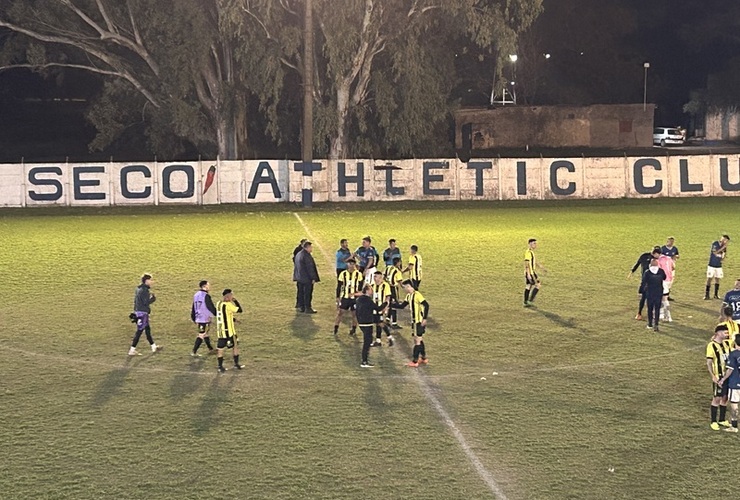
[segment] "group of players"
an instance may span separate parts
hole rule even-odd
[[[638,311],[635,317],[638,321],[643,319],[642,311],[647,304],[647,328],[658,332],[661,318],[672,323],[672,317],[670,311],[670,293],[675,276],[675,268],[679,255],[679,251],[675,244],[674,237],[668,237],[666,244],[662,246],[658,245],[654,246],[651,251],[642,254],[628,274],[628,278],[631,278],[638,267],[642,267],[641,282],[637,291],[640,297]]]
[[[413,343],[412,360],[406,366],[415,367],[428,363],[424,341],[429,305],[419,290],[422,277],[422,259],[415,244],[411,246],[407,266],[403,268],[401,252],[393,238],[381,258],[367,235],[355,252],[349,251],[348,240],[342,239],[336,254],[336,300],[337,310],[333,334],[337,335],[344,315],[351,317],[350,335],[355,336],[358,326],[363,334],[361,368],[374,367],[368,360],[370,348],[382,346],[382,332],[386,333],[388,347],[395,345],[392,330],[402,329],[397,319],[397,310],[410,306]],[[719,321],[706,348],[706,366],[712,380],[713,393],[710,409],[710,429],[737,433],[740,406],[740,277],[723,298]],[[204,342],[210,353],[217,352],[218,372],[225,373],[223,353],[225,349],[232,349],[234,368],[240,370],[238,339],[234,325],[234,315],[244,311],[230,288],[223,290],[221,300],[215,305],[210,295],[210,284],[203,280],[193,298],[191,320],[197,325],[198,333],[191,353],[192,357],[202,357],[198,352]],[[643,309],[647,305],[647,327],[658,333],[661,318],[671,323],[670,293],[676,274],[675,269],[679,254],[674,237],[669,237],[665,245],[656,247],[640,256],[627,278],[642,266],[642,278],[638,291],[640,298],[636,320],[642,320]],[[153,341],[148,317],[156,297],[151,291],[152,276],[144,273],[134,295],[134,311],[129,317],[137,326],[128,355],[140,355],[136,348],[141,336],[145,335],[154,353],[162,348]],[[719,299],[720,280],[724,277],[722,265],[731,238],[726,234],[711,244],[704,299],[710,300],[711,285],[715,284],[713,299]],[[544,268],[535,260],[536,239],[530,239],[525,254],[525,279],[524,306],[531,306],[541,286],[536,270]],[[209,328],[215,316],[218,336],[216,348],[210,343]],[[727,420],[727,404],[731,407],[731,418]],[[407,280],[403,279],[403,273],[409,273]],[[400,300],[404,290],[406,299]],[[382,261],[384,270],[378,269]]]
[[[411,245],[407,267],[402,267],[402,256],[395,239],[390,239],[382,257],[384,271],[379,269],[381,260],[370,236],[366,236],[355,252],[350,252],[348,240],[342,239],[336,254],[336,303],[337,309],[333,333],[337,336],[343,316],[349,315],[351,319],[350,335],[355,336],[358,325],[363,335],[361,367],[368,368],[375,366],[368,361],[370,348],[382,346],[382,332],[386,333],[389,348],[395,344],[392,331],[402,328],[397,319],[397,309],[410,308],[413,343],[412,360],[406,366],[417,367],[421,364],[429,364],[423,338],[430,306],[419,290],[422,278],[422,258],[416,245]],[[408,272],[408,279],[403,280],[403,274]],[[404,291],[405,299],[400,301]]]
[[[242,307],[230,288],[222,291],[222,298],[215,306],[210,293],[210,284],[206,279],[199,282],[199,290],[194,294],[191,312],[191,320],[196,324],[198,333],[190,356],[200,358],[198,351],[204,342],[210,353],[217,352],[218,370],[221,374],[227,371],[223,364],[224,349],[232,349],[234,368],[240,370],[246,366],[239,362],[238,338],[236,334],[234,314],[243,312]],[[136,348],[142,334],[145,334],[153,352],[161,351],[161,346],[156,344],[153,339],[149,322],[149,316],[151,312],[151,304],[155,302],[156,297],[151,291],[152,275],[147,273],[141,277],[141,283],[136,289],[134,299],[134,312],[129,316],[132,322],[136,323],[136,331],[128,352],[129,357],[141,355]],[[216,320],[218,337],[215,350],[210,341],[209,332],[212,321],[215,316]]]
[[[710,407],[710,428],[716,432],[722,428],[729,432],[738,433],[738,413],[740,402],[740,324],[740,278],[735,280],[734,287],[724,295],[720,313],[719,324],[715,327],[713,336],[706,348],[706,366],[712,380],[712,399]],[[714,299],[718,299],[719,281],[723,277],[722,262],[725,258],[730,239],[728,235],[712,243],[704,300],[710,300],[709,294],[712,279],[714,283]],[[731,409],[731,420],[727,421],[726,414],[728,402]]]
[[[713,335],[706,347],[706,366],[712,381],[712,398],[710,408],[710,428],[715,431],[722,429],[734,433],[738,433],[738,416],[740,404],[740,315],[740,278],[735,280],[734,288],[728,291],[723,297],[719,297],[720,281],[724,276],[722,263],[726,257],[730,239],[729,235],[725,234],[711,245],[706,277],[704,300],[722,299],[718,323],[715,327]],[[674,238],[670,236],[664,246],[655,246],[652,251],[641,255],[627,277],[631,277],[637,268],[642,266],[642,279],[638,292],[640,296],[639,308],[635,320],[642,320],[643,307],[647,304],[647,315],[648,327],[657,332],[660,319],[672,321],[670,310],[670,292],[675,276],[675,265],[679,255],[678,249],[674,244]],[[727,420],[727,406],[729,402],[731,412],[730,420]],[[714,293],[711,297],[712,285]]]
[[[389,347],[394,345],[391,329],[403,328],[397,322],[397,310],[410,307],[412,332],[414,343],[412,358],[408,366],[417,367],[421,364],[429,364],[423,338],[430,306],[419,290],[422,277],[422,258],[415,244],[410,247],[410,254],[406,268],[402,268],[402,257],[394,239],[389,240],[389,246],[383,253],[384,271],[379,271],[380,256],[371,243],[371,238],[367,236],[360,247],[354,252],[349,251],[347,239],[341,240],[336,263],[337,280],[336,293],[337,313],[334,328],[336,336],[343,316],[347,313],[351,316],[350,335],[355,335],[358,325],[364,336],[361,367],[368,368],[374,366],[368,361],[370,347],[381,346],[382,332],[386,333]],[[217,352],[218,370],[221,374],[227,371],[223,363],[224,349],[232,349],[234,368],[239,370],[244,368],[239,359],[238,337],[234,326],[236,314],[244,311],[230,288],[222,291],[222,299],[215,305],[210,294],[210,282],[203,280],[194,296],[191,311],[191,319],[199,330],[190,356],[200,358],[199,350],[204,342],[210,353]],[[151,291],[152,275],[147,273],[142,276],[140,285],[136,289],[134,299],[134,311],[129,317],[136,325],[136,331],[128,352],[129,356],[141,355],[136,349],[142,334],[146,336],[153,353],[161,349],[153,339],[149,322],[151,305],[157,299]],[[216,349],[211,343],[208,331],[215,317],[218,337]],[[405,299],[400,302],[401,290],[405,291]],[[408,272],[409,279],[403,280],[403,274]],[[301,241],[303,248],[311,242]]]

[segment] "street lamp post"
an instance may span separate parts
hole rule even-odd
[[[514,54],[509,55],[509,59],[511,62],[511,71],[512,75],[511,80],[511,95],[513,103],[515,106],[517,102],[516,95],[515,83],[516,79],[516,63],[518,59],[518,55]]]
[[[647,95],[647,80],[648,70],[650,67],[650,63],[645,61],[643,65],[644,69],[644,86],[643,107],[643,111],[646,111]]]

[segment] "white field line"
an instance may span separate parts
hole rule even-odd
[[[452,419],[437,397],[434,394],[427,380],[427,376],[420,370],[416,370],[412,375],[418,386],[433,408],[438,414],[450,430],[470,462],[480,477],[485,483],[496,498],[506,500],[506,496],[494,478],[493,474],[487,469],[475,452],[471,447],[458,427]],[[310,230],[298,213],[293,213],[298,220],[309,238],[316,244],[320,251],[325,257],[331,270],[333,265],[333,261],[330,254],[326,252],[319,242],[313,236]],[[393,353],[397,353],[396,349]]]

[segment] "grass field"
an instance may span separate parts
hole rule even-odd
[[[366,204],[290,212],[288,207],[206,209],[27,211],[0,211],[0,258],[5,298],[0,305],[0,425],[1,431],[0,494],[2,498],[44,498],[455,499],[493,498],[495,489],[508,499],[711,498],[726,494],[740,451],[738,436],[708,429],[710,385],[702,353],[716,320],[719,303],[702,301],[709,244],[723,232],[740,237],[737,200],[694,199],[524,204]],[[344,236],[355,246],[366,233],[372,235],[380,252],[389,237],[395,237],[407,257],[409,244],[418,244],[425,262],[422,290],[432,307],[426,343],[431,365],[415,370],[403,366],[411,350],[408,326],[396,346],[371,350],[372,370],[359,369],[360,342],[348,336],[346,326],[333,338],[333,253]],[[215,298],[224,287],[232,287],[246,309],[239,326],[245,371],[217,376],[215,357],[189,358],[195,332],[188,313],[198,280],[211,280]],[[638,255],[673,234],[681,253],[674,290],[673,322],[656,335],[634,320],[637,282],[624,279]],[[142,338],[140,358],[125,355],[134,329],[127,319],[139,276],[147,270],[155,275],[152,333],[165,350],[152,356]],[[307,231],[317,243],[314,254],[323,280],[315,290],[315,316],[295,314],[291,251]],[[528,237],[539,238],[538,259],[549,269],[536,308],[522,309],[523,253]],[[740,270],[732,245],[725,266],[724,294]]]

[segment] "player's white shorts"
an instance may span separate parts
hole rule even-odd
[[[719,267],[719,268],[708,266],[707,269],[707,278],[713,278],[722,279],[723,277],[723,268]]]
[[[376,266],[371,268],[365,270],[365,277],[364,281],[365,285],[371,285],[374,281],[374,275],[377,270]]]
[[[740,389],[730,389],[728,394],[729,402],[734,403],[740,403]]]
[[[672,284],[672,281],[664,280],[663,283],[663,295],[668,295],[670,292]]]

